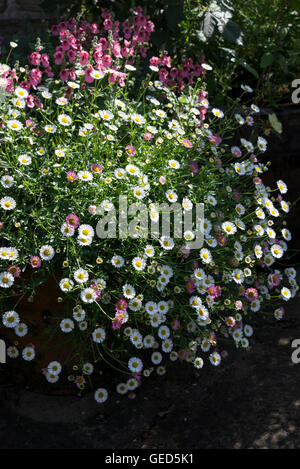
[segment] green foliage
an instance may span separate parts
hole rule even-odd
[[[46,10],[67,15],[75,15],[82,10],[89,21],[98,21],[102,8],[109,8],[122,21],[126,16],[129,8],[141,5],[157,27],[152,39],[154,56],[163,48],[179,63],[183,57],[192,57],[196,62],[203,53],[207,62],[212,64],[216,71],[216,76],[223,76],[217,83],[213,77],[208,77],[208,91],[215,94],[218,103],[225,102],[224,96],[229,93],[227,101],[236,96],[242,82],[248,82],[257,92],[260,105],[275,105],[281,101],[290,102],[290,82],[299,75],[300,61],[300,19],[299,15],[300,0],[254,0],[250,2],[239,0],[155,0],[150,3],[145,0],[133,0],[129,2],[122,0],[115,1],[81,0],[44,0],[41,5]]]

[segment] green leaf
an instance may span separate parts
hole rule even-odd
[[[222,31],[223,37],[230,42],[239,45],[243,45],[243,40],[244,36],[238,24],[233,21],[229,20],[224,27]]]
[[[261,57],[260,65],[262,69],[263,68],[267,67],[273,63],[275,59],[275,56],[268,52]]]
[[[273,113],[268,115],[268,119],[272,128],[279,134],[283,133],[282,132],[282,124],[278,119],[275,113]]]
[[[214,16],[211,12],[208,11],[204,13],[202,21],[202,31],[206,38],[209,39],[214,35],[216,27],[217,22],[215,17]]]
[[[229,10],[233,12],[234,11],[234,7],[231,1],[227,0],[218,0],[218,4],[225,9]]]
[[[248,71],[256,78],[258,79],[259,77],[258,72],[243,59],[239,59],[239,61],[238,61],[240,64],[242,66]]]

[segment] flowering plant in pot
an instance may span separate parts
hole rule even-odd
[[[133,19],[122,25],[112,23],[105,10],[102,26],[72,20],[61,23],[51,30],[61,41],[52,58],[38,49],[29,56],[30,67],[15,70],[2,63],[0,84],[6,90],[1,109],[1,186],[0,207],[1,213],[0,274],[1,332],[10,342],[7,352],[9,359],[19,361],[22,368],[34,363],[48,385],[70,380],[81,390],[95,388],[96,402],[106,401],[109,387],[104,375],[99,379],[98,371],[109,365],[116,372],[117,391],[121,394],[131,393],[154,372],[163,375],[171,361],[187,361],[200,370],[205,362],[217,367],[226,356],[231,343],[240,348],[248,348],[255,316],[270,313],[280,320],[284,313],[282,303],[295,295],[298,288],[293,268],[278,269],[275,261],[285,254],[291,234],[285,226],[285,217],[290,205],[282,198],[288,189],[282,180],[273,190],[264,186],[260,175],[269,168],[259,161],[268,144],[261,136],[253,143],[243,138],[239,147],[227,143],[242,124],[252,124],[258,108],[254,103],[248,116],[232,115],[210,106],[205,90],[205,74],[211,72],[211,67],[203,62],[187,76],[174,72],[172,79],[161,68],[171,69],[171,59],[165,54],[151,59],[149,71],[138,87],[135,80],[139,60],[134,61],[137,49],[143,56],[153,25],[138,9]],[[250,87],[242,84],[242,94],[252,93]]]

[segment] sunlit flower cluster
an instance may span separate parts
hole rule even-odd
[[[137,49],[144,57],[153,25],[139,8],[133,18],[122,24],[122,44],[119,39],[121,24],[113,22],[107,10],[102,10],[103,26],[70,20],[51,28],[60,41],[53,59],[39,50],[30,55],[30,64],[36,68],[16,70],[3,63],[0,68],[0,86],[5,86],[7,93],[1,109],[0,141],[1,162],[0,177],[0,265],[1,331],[8,331],[11,344],[6,351],[10,358],[33,362],[39,354],[31,318],[23,316],[19,303],[20,294],[28,294],[38,302],[39,285],[51,278],[57,286],[57,304],[64,302],[64,313],[56,314],[49,335],[66,338],[66,344],[72,344],[73,362],[62,363],[58,355],[42,366],[41,371],[50,384],[69,379],[80,391],[95,386],[95,400],[101,404],[108,398],[109,381],[98,372],[110,364],[117,377],[117,393],[134,395],[134,390],[154,372],[162,376],[172,361],[188,361],[197,369],[210,365],[218,366],[227,355],[231,346],[247,349],[254,329],[254,317],[272,313],[277,320],[284,316],[283,303],[296,295],[298,288],[293,267],[280,268],[277,260],[286,256],[287,244],[292,237],[284,222],[291,205],[285,199],[288,187],[280,179],[274,189],[264,186],[262,175],[269,167],[262,159],[268,143],[261,135],[251,142],[242,137],[239,146],[228,143],[241,127],[252,124],[259,109],[253,104],[245,114],[230,114],[209,105],[205,88],[204,71],[212,74],[210,65],[195,66],[189,61],[180,72],[183,78],[193,69],[194,85],[174,89],[158,65],[170,66],[168,57],[151,58],[149,72],[139,88],[135,81]],[[194,215],[198,203],[204,203],[204,245],[199,249],[190,249],[189,242],[194,241],[196,226],[183,232],[179,239],[172,232],[159,236],[141,236],[142,226],[135,224],[136,236],[120,235],[117,220],[123,215],[118,211],[120,195],[126,195],[129,204],[143,202],[149,209],[149,224],[159,222],[159,204],[180,205],[182,212]],[[115,236],[100,238],[97,234],[97,224],[104,220]],[[135,213],[128,213],[129,223],[136,224]],[[247,85],[243,85],[243,95],[252,91]],[[178,77],[180,73],[170,69],[170,77]]]

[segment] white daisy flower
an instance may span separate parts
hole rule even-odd
[[[235,114],[235,118],[240,125],[243,125],[245,122],[244,118],[239,114]]]
[[[140,172],[138,168],[135,166],[131,164],[130,164],[126,166],[126,170],[130,175],[139,176],[140,176]]]
[[[110,111],[106,110],[103,110],[99,111],[99,116],[105,121],[109,121],[113,119],[114,117],[114,116]]]
[[[171,190],[170,190],[166,192],[166,196],[169,202],[174,203],[178,200],[178,197],[175,191]]]
[[[29,93],[28,92],[26,89],[20,87],[16,87],[14,91],[15,94],[19,97],[23,99],[26,99],[27,98]]]
[[[44,128],[44,130],[48,133],[55,133],[56,131],[56,126],[52,125],[46,125]]]
[[[62,106],[66,105],[68,102],[68,100],[64,97],[59,97],[58,99],[57,97],[55,101],[57,105]]]
[[[281,294],[283,299],[286,301],[288,301],[291,297],[291,293],[290,289],[286,288],[288,287],[283,287],[281,290]]]
[[[18,313],[12,310],[4,313],[3,312],[2,318],[2,322],[5,327],[10,328],[14,328],[19,324],[20,320]]]
[[[172,159],[168,161],[168,164],[170,168],[175,169],[179,169],[180,167],[180,163],[176,160]]]
[[[46,261],[49,261],[54,258],[55,252],[52,246],[48,245],[45,245],[41,247],[39,252],[42,259]]]
[[[60,124],[64,126],[68,126],[72,124],[72,120],[71,117],[65,114],[61,114],[58,116],[58,120]]]
[[[214,108],[213,107],[212,112],[214,115],[215,116],[219,118],[223,118],[224,116],[223,110],[222,112],[220,109]]]
[[[89,275],[87,271],[81,268],[79,269],[77,269],[74,273],[74,279],[79,283],[84,283],[88,281],[89,277]]]
[[[155,251],[153,247],[154,246],[148,245],[147,244],[144,251],[146,256],[149,257],[153,257],[155,255]]]
[[[221,361],[221,357],[219,353],[215,352],[214,351],[211,355],[210,353],[209,359],[212,365],[217,366],[219,365]]]
[[[117,268],[121,268],[124,264],[124,258],[118,255],[115,255],[111,260],[112,265]]]
[[[135,289],[132,285],[125,283],[127,284],[123,285],[123,293],[125,297],[126,298],[131,299],[135,297],[136,293]]]
[[[87,224],[83,224],[78,227],[78,232],[80,236],[89,237],[93,237],[94,235],[94,231],[93,227]]]
[[[200,357],[196,357],[193,362],[193,363],[195,367],[195,368],[200,369],[203,367],[204,363],[202,358]]]
[[[222,223],[222,228],[227,235],[232,235],[236,233],[236,226],[231,222],[227,221]]]
[[[130,116],[130,117],[132,121],[139,125],[143,125],[146,121],[144,117],[142,115],[136,114],[135,113]]]
[[[156,351],[152,353],[151,358],[152,363],[156,365],[160,363],[161,363],[162,359],[162,354],[159,352]]]
[[[97,278],[94,283],[96,284],[98,289],[100,290],[104,290],[106,287],[106,281],[102,278]]]
[[[144,348],[152,348],[155,342],[155,340],[153,336],[152,335],[149,335],[145,336],[143,340],[143,344]]]
[[[59,375],[57,374],[52,374],[48,372],[44,373],[45,376],[47,381],[52,384],[57,382],[59,379]]]
[[[71,332],[74,328],[74,323],[71,319],[67,318],[65,319],[64,319],[60,322],[60,326],[61,330],[65,333],[67,333]]]
[[[78,322],[80,322],[84,320],[86,315],[86,313],[83,309],[79,307],[77,310],[77,308],[73,310],[73,318]]]
[[[14,183],[14,178],[12,176],[8,175],[5,175],[1,177],[1,185],[6,188],[11,188]]]
[[[82,368],[83,370],[83,374],[87,375],[91,375],[93,373],[94,369],[94,368],[93,364],[92,364],[88,362],[87,362],[85,363],[84,363]]]
[[[9,288],[13,285],[14,281],[14,279],[13,275],[8,272],[4,272],[0,273],[0,287],[5,288]]]
[[[285,194],[286,193],[288,189],[286,184],[282,180],[278,180],[277,183],[278,188],[282,194]]]
[[[63,278],[59,283],[60,288],[64,293],[71,291],[74,285],[74,283],[71,279],[67,278]]]
[[[118,179],[122,179],[126,173],[126,171],[122,168],[117,168],[114,172],[115,177]]]
[[[23,154],[18,157],[18,160],[22,165],[27,166],[31,164],[32,162],[32,158],[30,156]]]
[[[251,93],[253,92],[253,90],[249,85],[243,84],[242,83],[241,88],[245,91]]]
[[[168,339],[163,340],[162,343],[162,351],[166,353],[171,353],[173,347],[173,343],[171,339],[168,338]]]
[[[78,174],[78,179],[82,181],[86,181],[85,182],[93,180],[93,174],[89,171],[79,171]]]
[[[212,256],[209,250],[205,248],[202,248],[200,251],[200,256],[203,262],[209,264],[212,260]]]
[[[173,239],[171,237],[167,236],[162,236],[159,241],[163,249],[167,250],[171,250],[173,249],[175,244]]]
[[[64,236],[69,237],[73,236],[75,232],[75,229],[73,227],[69,227],[65,222],[61,227],[61,232]]]
[[[57,361],[53,361],[49,363],[47,369],[49,374],[58,375],[59,375],[62,369],[62,368],[61,364]]]
[[[106,334],[104,329],[99,327],[94,330],[92,334],[93,341],[97,343],[101,343],[104,342],[105,338],[106,338]]]
[[[248,325],[245,325],[244,328],[244,333],[247,337],[251,337],[253,334],[253,330],[252,326]]]
[[[85,303],[93,303],[95,300],[96,302],[97,296],[95,290],[91,288],[87,288],[83,290],[80,295],[81,300]]]
[[[260,151],[265,152],[267,148],[267,140],[262,137],[258,137],[257,144],[257,145],[260,150]]]
[[[168,339],[170,335],[170,330],[167,325],[163,325],[159,327],[158,332],[158,336],[162,339]]]
[[[18,347],[13,346],[11,346],[7,348],[7,356],[10,358],[18,358],[19,354],[19,352],[17,348]]]
[[[210,71],[214,68],[208,64],[204,63],[203,64],[202,62],[201,67],[208,71]]]
[[[8,211],[13,210],[16,206],[16,201],[11,197],[4,197],[0,199],[0,205],[3,209]]]
[[[146,266],[146,262],[145,261],[142,257],[137,256],[132,260],[132,264],[135,269],[135,270],[140,271],[144,270]]]
[[[282,257],[284,252],[282,248],[279,244],[273,244],[271,247],[271,251],[272,255],[276,258],[280,258]]]
[[[30,361],[34,359],[35,357],[35,351],[33,347],[27,346],[29,347],[25,347],[22,352],[22,356],[25,361]]]
[[[237,283],[239,284],[243,283],[244,279],[244,275],[243,271],[239,269],[235,269],[232,273],[233,280]]]
[[[128,367],[131,372],[133,372],[137,373],[141,371],[142,371],[143,367],[143,363],[142,363],[141,359],[140,359],[136,357],[133,357],[129,359],[128,363]]]
[[[22,337],[26,336],[28,332],[28,328],[26,324],[22,323],[19,322],[15,327],[15,329],[14,329],[17,336]]]
[[[186,198],[184,198],[182,202],[182,206],[184,210],[184,211],[188,211],[192,210],[193,206],[193,204],[190,199]]]
[[[20,109],[24,109],[26,105],[26,103],[24,99],[16,98],[12,100],[13,105]],[[20,128],[17,128],[19,126],[20,122],[18,124],[17,123],[19,121],[15,121],[12,125],[12,130],[20,130]],[[16,127],[15,123],[18,126]],[[21,125],[22,127],[22,124]]]
[[[102,403],[106,401],[108,397],[108,393],[106,389],[104,388],[99,388],[95,391],[94,396],[94,397],[97,403]]]

